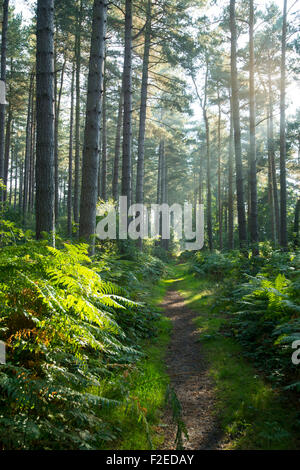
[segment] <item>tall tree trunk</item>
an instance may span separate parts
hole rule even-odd
[[[54,212],[54,0],[38,0],[37,5],[37,49],[36,78],[37,88],[36,92],[37,114],[37,134],[36,157],[36,235],[39,240],[42,236],[42,232],[54,232],[55,223]]]
[[[220,97],[219,82],[218,85],[218,132],[217,130],[218,138],[218,222],[219,228],[219,247],[221,251],[223,248],[223,214],[221,190],[221,108]]]
[[[246,221],[244,199],[243,174],[241,142],[240,116],[239,101],[239,88],[237,68],[237,35],[235,11],[235,0],[230,0],[230,18],[231,40],[231,75],[232,97],[232,108],[234,132],[235,159],[236,163],[236,175],[237,197],[237,202],[238,220],[240,245],[243,250],[247,243]]]
[[[84,1],[80,0],[78,7],[78,13],[76,25],[75,51],[76,59],[76,108],[75,115],[76,113],[75,122],[75,159],[74,182],[74,221],[77,225],[79,222],[80,194],[80,101],[81,93],[80,86],[81,64],[81,26],[83,14],[83,2]]]
[[[103,105],[102,103],[103,108],[102,131],[102,155],[101,178],[101,190],[100,195],[102,200],[107,201],[107,103],[106,88],[107,90],[105,74],[104,72],[104,77],[103,100]]]
[[[161,184],[162,178],[162,142],[161,140],[159,145],[158,160],[158,170],[157,189],[157,204],[161,204],[162,196],[161,198],[161,194],[162,182]]]
[[[118,112],[116,133],[114,161],[113,176],[112,193],[114,201],[118,201],[119,189],[119,164],[120,160],[121,140],[121,134],[123,115],[123,88],[121,85],[120,90],[120,95]]]
[[[272,82],[271,73],[271,69],[269,68],[268,84],[269,86],[269,131],[268,150],[270,157],[271,168],[272,178],[272,183],[274,206],[275,223],[276,231],[276,237],[275,241],[279,240],[280,232],[280,214],[278,192],[277,184],[276,167],[275,157],[274,142],[274,132],[273,109]]]
[[[275,244],[276,240],[276,228],[275,219],[274,198],[273,186],[272,173],[272,162],[270,149],[269,145],[270,137],[270,121],[268,118],[267,122],[267,126],[268,146],[268,198],[270,222],[272,239]]]
[[[55,71],[55,135],[55,148],[54,159],[55,165],[54,163],[55,173],[55,217],[56,221],[58,220],[59,210],[59,149],[58,145],[59,133],[59,120],[61,104],[61,100],[64,80],[64,76],[66,63],[66,58],[64,60],[61,72],[60,83],[60,87],[58,92],[57,87],[57,78],[58,70]]]
[[[36,121],[36,117],[35,98],[34,93],[35,95],[35,84],[33,83],[32,99],[31,106],[32,111],[31,128],[30,133],[31,131],[31,136],[30,163],[29,186],[29,211],[33,212],[35,188],[34,185],[35,178],[34,174],[35,162],[35,139]]]
[[[299,227],[300,209],[300,199],[298,199],[296,205],[295,209],[294,226],[294,243],[297,248],[299,245]]]
[[[258,239],[258,218],[257,195],[257,178],[256,155],[256,107],[255,84],[255,78],[254,69],[255,65],[254,48],[254,5],[253,0],[250,0],[249,36],[249,49],[250,53],[249,70],[249,84],[250,106],[250,143],[249,152],[250,168],[249,166],[250,174],[250,197],[251,201],[250,212],[250,237],[253,248],[253,253],[255,257],[259,254]]]
[[[234,249],[234,200],[233,173],[233,165],[234,143],[233,141],[234,139],[233,120],[232,115],[232,99],[230,96],[230,128],[229,145],[228,168],[228,247],[230,250]]]
[[[14,211],[16,211],[17,205],[17,198],[18,180],[18,156],[17,151],[15,145],[14,147],[15,163],[14,186],[14,203],[13,208],[14,206]]]
[[[211,182],[211,174],[210,151],[210,132],[209,121],[207,113],[207,97],[208,75],[208,61],[206,67],[205,83],[204,98],[203,107],[202,107],[204,123],[205,123],[206,139],[206,149],[207,177],[207,224],[208,240],[209,250],[212,251],[213,247],[212,221],[212,205]]]
[[[141,88],[141,101],[139,121],[138,151],[136,190],[136,204],[143,204],[144,200],[144,166],[145,144],[146,117],[147,111],[148,83],[149,67],[149,63],[151,40],[151,4],[152,0],[148,0],[147,7],[147,13],[145,35],[145,39],[143,61],[142,83]],[[138,247],[142,250],[143,243],[142,238],[138,239]]]
[[[168,202],[168,181],[167,166],[165,148],[165,141],[161,139],[160,148],[160,154],[161,172],[161,176],[160,180],[161,186],[160,192],[161,204],[167,204]],[[163,239],[161,239],[161,247],[165,250],[167,251],[169,247],[169,240]],[[160,224],[160,234],[162,234],[162,219],[161,217]]]
[[[287,0],[284,0],[283,16],[282,37],[281,66],[280,95],[280,243],[283,248],[287,250],[287,199],[286,176],[286,108],[286,47],[287,25]]]
[[[12,205],[12,201],[13,187],[13,174],[14,156],[15,158],[14,152],[14,148],[12,145],[11,151],[11,155],[10,172],[10,181],[9,198],[9,207],[13,206]],[[13,131],[12,129],[12,133],[13,135]]]
[[[145,36],[143,63],[143,67],[141,91],[141,101],[139,123],[138,152],[137,170],[136,193],[136,201],[139,205],[143,203],[144,174],[144,164],[145,142],[146,116],[147,108],[148,86],[149,62],[151,39],[151,0],[148,0],[147,7],[147,14]]]
[[[74,92],[75,70],[75,66],[73,63],[71,86],[71,96],[70,119],[70,123],[69,146],[69,154],[68,177],[68,196],[67,207],[68,219],[67,224],[68,236],[72,238],[72,207],[73,185],[73,135],[74,113]]]
[[[5,147],[4,168],[4,184],[5,186],[3,198],[4,202],[6,201],[7,197],[8,172],[9,166],[10,147],[11,139],[12,116],[12,112],[10,104],[9,107],[8,114],[6,122],[5,143]]]
[[[204,111],[204,117],[206,132],[206,146],[207,180],[207,222],[208,240],[209,250],[212,251],[213,247],[212,223],[212,204],[211,185],[210,150],[210,134],[209,121],[206,109]]]
[[[32,99],[34,78],[34,74],[32,72],[30,79],[29,91],[28,98],[28,110],[27,114],[26,135],[25,163],[24,186],[23,209],[23,221],[26,225],[26,216],[28,211],[29,191],[30,186],[29,181],[30,169],[30,165],[32,145],[32,140],[31,142],[32,136],[31,128],[32,122]]]
[[[22,214],[23,200],[23,184],[24,168],[24,164],[21,160],[19,171],[19,211],[20,215]]]
[[[107,2],[104,0],[94,0],[93,13],[93,21],[89,65],[88,88],[83,155],[82,178],[82,187],[80,205],[80,223],[79,232],[80,236],[90,241],[96,230],[96,212],[99,164],[100,127],[102,111],[103,76],[107,14]]]
[[[30,189],[31,193],[30,202],[30,209],[32,213],[34,212],[35,196],[35,178],[36,146],[36,104],[34,95],[33,93],[32,100],[33,117],[32,124],[32,135],[31,142],[32,140],[31,157],[31,178]]]
[[[7,45],[7,38],[8,20],[8,16],[9,0],[3,0],[3,10],[2,31],[1,54],[1,73],[0,80],[6,83],[6,67]],[[0,103],[0,184],[4,182],[4,169],[5,147],[5,105]],[[0,199],[2,202],[4,193],[0,186]]]
[[[125,5],[126,5],[125,16],[125,41],[124,64],[123,82],[124,94],[124,109],[123,132],[123,149],[122,172],[122,183],[121,192],[122,196],[127,196],[128,206],[131,206],[131,173],[132,161],[131,148],[132,126],[132,0],[126,0]]]
[[[202,146],[201,146],[199,154],[199,203],[200,205],[203,204],[203,167]]]

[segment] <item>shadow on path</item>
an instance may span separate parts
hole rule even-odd
[[[183,299],[178,292],[169,290],[161,305],[166,316],[172,321],[173,327],[171,340],[166,356],[167,372],[170,376],[172,385],[182,406],[183,419],[188,430],[189,440],[184,439],[184,449],[189,450],[203,450],[222,449],[222,435],[216,418],[214,414],[215,402],[213,385],[208,373],[208,367],[201,351],[201,344],[199,340],[199,335],[196,331],[196,326],[193,320],[197,315],[186,307]],[[165,431],[165,440],[162,449],[169,450],[174,449],[176,433],[176,426],[172,421],[171,410],[164,415]]]

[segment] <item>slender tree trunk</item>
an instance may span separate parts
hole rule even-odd
[[[74,182],[74,222],[79,225],[80,192],[80,107],[80,101],[81,93],[80,86],[81,64],[81,26],[83,14],[83,2],[84,1],[80,0],[76,27],[75,49],[76,61],[76,108],[75,115],[76,113],[75,122],[75,159]]]
[[[202,147],[201,145],[199,156],[199,203],[200,205],[203,204],[203,166]]]
[[[139,205],[143,203],[144,172],[144,164],[145,142],[146,118],[147,107],[148,87],[149,62],[151,38],[151,1],[153,0],[148,0],[147,7],[147,21],[145,33],[145,40],[143,62],[143,67],[141,91],[141,100],[140,113],[139,126],[138,149],[137,173],[136,192],[136,201]]]
[[[37,135],[36,158],[36,234],[38,239],[42,237],[42,232],[54,233],[55,222],[54,213],[54,0],[38,0],[37,5],[37,56],[36,71],[37,75],[36,79],[37,83],[36,97],[37,109]]]
[[[283,16],[282,37],[281,66],[280,96],[280,243],[283,248],[287,249],[288,240],[287,239],[287,198],[286,175],[286,102],[286,47],[287,25],[287,0],[284,0]]]
[[[160,205],[161,203],[162,198],[161,197],[161,192],[162,182],[161,184],[162,178],[162,142],[161,140],[159,145],[158,160],[158,170],[157,189],[157,204]]]
[[[20,169],[20,175],[19,192],[19,211],[20,215],[22,213],[23,201],[23,186],[24,170],[24,166],[23,162],[21,162]]]
[[[71,98],[70,119],[70,123],[69,146],[69,154],[68,177],[68,199],[67,204],[68,220],[67,224],[68,236],[72,238],[72,207],[73,185],[73,135],[74,113],[74,92],[75,70],[75,65],[73,64],[72,74],[71,89]]]
[[[230,96],[231,113],[230,111],[230,128],[229,145],[228,168],[228,247],[230,250],[234,249],[234,199],[233,201],[234,196],[233,173],[233,164],[234,144],[233,139],[234,141],[234,135],[232,113],[232,100]]]
[[[273,186],[272,175],[272,162],[270,149],[269,145],[270,137],[270,121],[268,118],[267,122],[267,126],[268,146],[268,200],[270,211],[270,219],[271,233],[272,239],[275,244],[276,241],[276,228],[275,219],[274,198]]]
[[[204,101],[202,109],[203,113],[203,117],[205,125],[206,137],[206,152],[207,174],[207,224],[208,240],[209,250],[212,251],[213,247],[212,221],[212,205],[211,182],[211,174],[210,151],[210,132],[209,121],[207,113],[207,94],[208,72],[208,61],[206,67],[205,85],[204,96]]]
[[[237,200],[238,220],[240,245],[242,249],[245,249],[247,242],[246,221],[244,199],[243,174],[241,142],[240,116],[239,101],[239,88],[237,68],[237,36],[235,12],[235,0],[230,0],[230,18],[231,40],[231,74],[232,96],[232,108],[234,132],[234,143],[235,149],[236,171]]]
[[[55,217],[58,221],[59,209],[59,149],[58,145],[59,133],[59,121],[61,104],[61,100],[63,88],[65,70],[66,62],[65,58],[64,61],[61,72],[60,83],[60,87],[58,92],[57,87],[57,71],[55,71],[55,104],[56,102],[55,111],[55,152],[54,156],[55,166]]]
[[[125,5],[126,5],[125,18],[125,42],[124,65],[123,83],[124,93],[124,110],[123,133],[123,149],[122,172],[122,183],[121,192],[122,196],[127,196],[128,206],[131,206],[131,173],[132,161],[131,148],[132,126],[132,0],[126,0]]]
[[[14,186],[14,211],[16,211],[17,205],[17,198],[18,180],[18,155],[15,146],[14,150],[15,156],[15,163]]]
[[[145,36],[145,40],[143,62],[143,67],[141,91],[141,101],[139,123],[138,152],[136,190],[136,200],[137,204],[143,204],[144,198],[144,166],[145,144],[146,117],[147,111],[148,83],[149,67],[149,63],[151,40],[151,4],[152,0],[148,0],[147,7],[147,13]],[[139,249],[142,249],[143,245],[142,237],[138,241]]]
[[[11,150],[11,155],[10,172],[10,181],[9,198],[9,207],[13,206],[12,205],[12,201],[13,187],[13,168],[15,155],[14,154],[14,147],[12,147]],[[13,132],[12,133],[13,135]]]
[[[123,115],[123,89],[121,85],[120,92],[120,96],[118,113],[116,133],[115,148],[114,162],[113,175],[113,183],[112,192],[114,201],[118,201],[119,189],[119,164],[120,160],[121,140],[121,134]]]
[[[300,209],[300,199],[298,199],[296,205],[295,209],[294,226],[294,243],[297,248],[299,245],[299,227]]]
[[[32,135],[31,142],[32,140],[31,157],[31,177],[30,190],[31,194],[30,199],[30,209],[32,213],[34,212],[35,194],[35,163],[36,135],[36,105],[33,93],[32,100],[33,117],[32,122]]]
[[[102,101],[101,96],[103,92],[103,76],[107,14],[107,2],[104,0],[94,0],[93,13],[93,21],[89,67],[88,88],[84,142],[83,155],[82,180],[82,186],[80,208],[80,236],[90,241],[96,230],[96,213],[99,165],[100,127],[102,113]]]
[[[107,107],[106,84],[105,73],[104,75],[104,79],[103,100],[103,109],[102,132],[102,156],[101,179],[101,190],[100,195],[102,200],[107,201]]]
[[[217,130],[218,138],[218,214],[219,236],[219,247],[221,251],[223,248],[223,220],[222,207],[221,184],[221,108],[220,97],[219,86],[218,88],[218,132]]]
[[[7,197],[8,172],[9,166],[10,147],[11,139],[12,114],[11,108],[10,104],[9,107],[8,114],[6,122],[5,143],[5,147],[4,168],[4,184],[5,186],[3,198],[4,202],[6,201]]]
[[[31,139],[32,137],[31,129],[32,121],[32,99],[34,78],[34,74],[32,72],[30,79],[29,91],[28,98],[28,110],[27,114],[26,135],[25,163],[24,186],[23,209],[23,219],[24,225],[26,222],[26,215],[28,211],[29,190],[30,184],[29,185],[30,166],[32,143]]]
[[[6,82],[6,66],[7,44],[8,15],[9,0],[3,0],[3,10],[2,31],[1,54],[1,75],[0,79],[4,82]],[[0,103],[0,184],[4,182],[4,169],[5,147],[5,105]],[[0,199],[2,202],[4,193],[0,186]]]
[[[257,195],[257,178],[256,155],[256,107],[255,84],[255,76],[254,69],[255,65],[254,48],[254,4],[253,0],[250,0],[249,36],[249,48],[250,52],[249,71],[249,84],[250,106],[250,141],[249,156],[250,164],[249,168],[250,172],[250,197],[251,201],[250,216],[250,237],[253,248],[253,253],[255,257],[259,254],[258,239],[258,218]]]
[[[269,78],[268,76],[269,87],[269,132],[268,149],[270,157],[271,168],[272,178],[272,182],[274,205],[275,222],[276,232],[276,237],[275,241],[279,240],[280,230],[280,214],[278,192],[277,184],[276,167],[275,157],[274,142],[274,134],[273,111],[272,83],[271,72],[269,68]]]
[[[160,152],[161,172],[161,176],[160,181],[161,185],[160,194],[161,200],[161,204],[167,204],[168,202],[168,188],[167,190],[168,183],[167,166],[165,148],[165,141],[161,139],[160,148]],[[165,250],[167,251],[169,247],[169,241],[165,239],[161,239],[161,247]],[[162,218],[160,221],[160,234],[162,234]]]
[[[206,132],[206,152],[207,174],[207,223],[208,239],[208,243],[210,251],[212,251],[213,247],[212,223],[212,204],[211,185],[210,150],[210,134],[209,121],[206,110],[205,108],[204,113],[204,117]]]

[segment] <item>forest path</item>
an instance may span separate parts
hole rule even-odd
[[[170,376],[171,385],[175,392],[182,406],[182,417],[189,433],[189,440],[184,438],[184,449],[188,450],[221,449],[222,445],[221,440],[222,434],[214,413],[215,401],[213,384],[209,376],[208,367],[202,352],[196,325],[193,319],[198,315],[186,307],[183,297],[177,292],[170,289],[161,305],[165,314],[172,322],[173,327],[171,340],[165,359],[167,367],[167,372]],[[165,429],[165,439],[162,449],[169,450],[174,450],[177,427],[173,422],[171,410],[167,410],[164,417]]]

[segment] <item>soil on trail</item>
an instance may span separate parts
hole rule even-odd
[[[165,315],[171,319],[173,326],[171,341],[166,356],[167,372],[170,376],[171,384],[182,406],[182,417],[188,430],[189,440],[184,439],[184,450],[209,450],[222,449],[222,435],[216,418],[214,414],[215,403],[213,385],[208,373],[207,364],[201,351],[201,338],[193,321],[197,314],[186,307],[183,299],[178,292],[168,291],[162,305]],[[165,430],[165,439],[162,449],[169,450],[175,449],[176,426],[172,421],[172,415],[169,409],[164,416]]]

